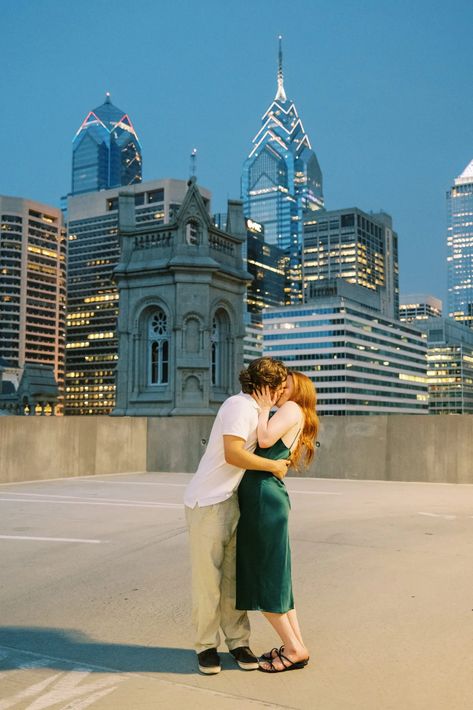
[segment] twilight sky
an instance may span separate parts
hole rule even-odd
[[[194,146],[198,148],[197,173],[199,182],[213,191],[213,211],[224,211],[227,197],[240,197],[240,171],[263,114],[276,92],[277,34],[283,34],[285,89],[295,103],[323,171],[326,208],[357,206],[367,211],[383,209],[391,214],[399,236],[401,292],[425,291],[445,299],[446,285],[445,241],[446,219],[445,191],[473,157],[473,1],[458,0],[452,5],[442,0],[245,0],[236,3],[223,0],[98,0],[82,3],[65,0],[0,0],[0,98],[2,109],[0,139],[0,194],[22,196],[56,205],[70,187],[71,141],[87,112],[101,104],[108,90],[114,104],[129,113],[142,143],[144,179],[189,177],[189,154]]]

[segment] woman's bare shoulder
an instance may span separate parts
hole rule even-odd
[[[302,412],[301,406],[294,401],[289,400],[280,407],[278,411],[281,412],[283,411],[290,415],[299,417]]]

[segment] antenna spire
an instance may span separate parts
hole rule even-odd
[[[275,99],[284,102],[287,100],[286,94],[284,89],[283,68],[282,40],[282,36],[280,34],[278,38],[279,42],[278,63],[278,68],[277,81],[278,87]]]
[[[197,149],[193,147],[190,157],[190,178],[196,178],[196,169]]]

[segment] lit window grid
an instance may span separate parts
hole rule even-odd
[[[324,338],[318,338],[315,332],[312,339],[304,339],[298,344],[303,349],[297,350],[285,341],[267,347],[266,336],[264,340],[264,352],[269,355],[280,358],[291,367],[305,371],[314,381],[319,391],[319,413],[343,414],[354,413],[427,413],[427,394],[425,343],[416,333],[412,333],[413,339],[418,339],[417,364],[403,369],[405,362],[402,357],[404,341],[399,341],[396,351],[391,332],[385,341],[391,348],[390,354],[379,357],[375,351],[367,350],[365,342],[350,344],[345,337],[331,337],[324,348]],[[319,383],[318,376],[321,366],[332,367],[342,367],[344,382],[341,386],[336,383],[325,385],[325,379]],[[287,311],[279,314],[284,322],[291,321],[298,311]],[[364,370],[368,369],[369,373],[358,371],[361,361],[360,356],[364,359]],[[266,318],[264,318],[264,336],[269,332],[274,335],[274,326],[270,331],[266,330]],[[334,320],[340,317],[334,311],[333,316]],[[274,310],[272,316],[279,315]],[[287,333],[287,329],[283,329],[283,335]],[[369,380],[369,385],[361,380]],[[314,353],[314,345],[318,346]],[[357,348],[361,345],[361,353]]]

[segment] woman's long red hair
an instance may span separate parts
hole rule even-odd
[[[298,371],[289,371],[288,374],[292,377],[293,385],[293,391],[290,399],[295,402],[301,407],[304,417],[304,424],[295,450],[291,457],[292,465],[297,468],[299,463],[308,466],[314,457],[315,443],[319,427],[319,421],[316,411],[316,392],[315,385],[308,376]]]

